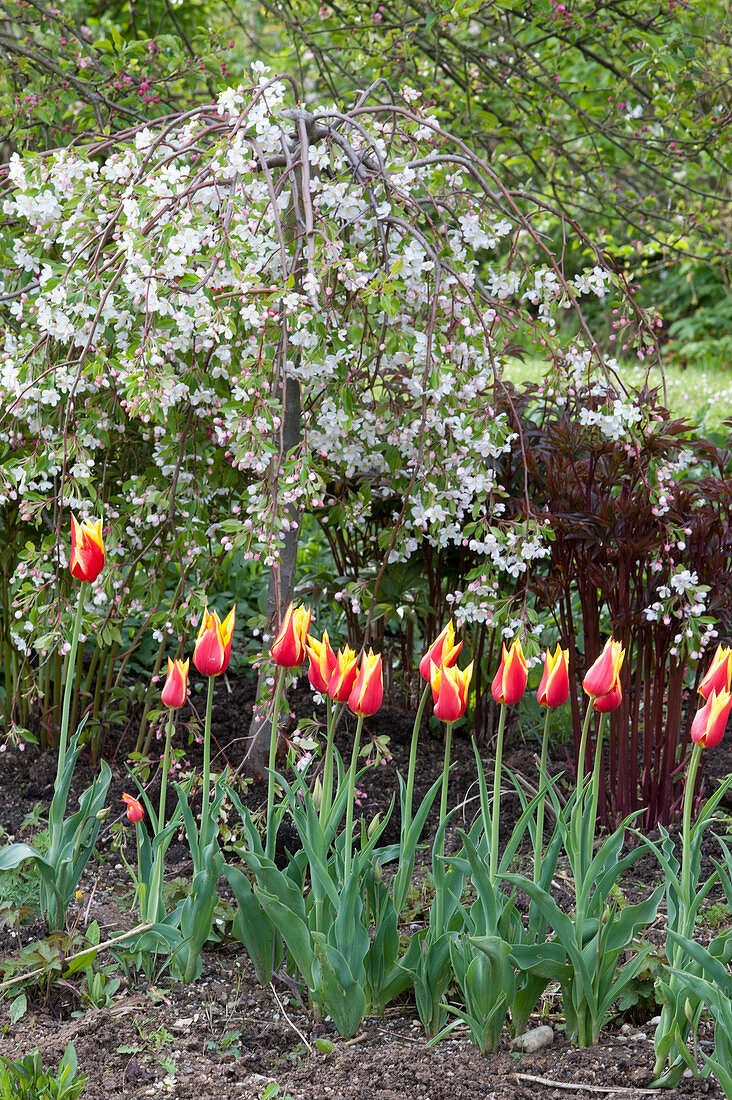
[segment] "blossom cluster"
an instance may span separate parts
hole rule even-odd
[[[493,382],[503,369],[502,348],[519,322],[561,345],[554,319],[583,294],[606,294],[613,276],[597,266],[567,282],[558,268],[516,261],[516,247],[530,223],[510,204],[477,186],[471,162],[463,169],[438,155],[448,142],[437,121],[413,105],[399,116],[375,110],[350,121],[326,105],[306,114],[287,105],[288,85],[257,64],[249,87],[226,88],[216,104],[194,110],[175,123],[151,123],[98,146],[11,158],[1,212],[7,228],[0,285],[7,324],[0,350],[0,397],[5,411],[0,440],[10,451],[0,479],[0,505],[18,504],[24,521],[35,526],[48,506],[75,507],[99,484],[129,553],[148,559],[165,545],[194,588],[217,556],[238,547],[267,566],[278,562],[284,534],[305,510],[322,511],[343,500],[339,486],[356,487],[345,500],[344,523],[361,525],[378,507],[392,536],[388,550],[392,560],[407,560],[426,540],[438,548],[466,545],[499,572],[516,575],[544,551],[540,532],[527,544],[500,518],[504,503],[499,470],[514,436],[491,400]],[[284,377],[296,383],[300,400],[299,443],[287,453],[282,448]],[[21,602],[31,562],[21,544],[10,587]],[[126,583],[111,569],[99,587],[112,607],[125,595]],[[48,547],[31,565],[48,582],[59,564]],[[611,422],[629,428],[631,413],[614,408]],[[585,363],[598,353],[573,343]],[[162,636],[175,622],[153,624]]]

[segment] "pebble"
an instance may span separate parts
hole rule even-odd
[[[642,1031],[638,1031],[631,1025],[625,1022],[620,1029],[619,1040],[628,1039],[632,1041],[641,1041],[646,1040],[647,1036],[646,1032]]]
[[[544,1025],[530,1030],[511,1041],[511,1048],[526,1053],[534,1053],[549,1047],[553,1044],[554,1038],[554,1032],[551,1027]]]

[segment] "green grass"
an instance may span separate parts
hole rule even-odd
[[[668,363],[665,367],[666,389],[669,410],[676,416],[684,417],[704,429],[717,429],[727,417],[732,417],[732,370],[716,367],[681,367]],[[546,365],[536,359],[522,363],[512,360],[506,371],[506,378],[517,384],[523,381],[539,382],[544,377]],[[640,366],[621,366],[620,376],[624,384],[630,387],[639,385],[645,380],[646,370]],[[661,391],[662,382],[658,368],[653,368],[650,373],[649,383]]]

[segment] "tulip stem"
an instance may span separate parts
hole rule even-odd
[[[333,767],[334,735],[341,704],[334,705],[330,696],[326,696],[326,721],[327,739],[324,759],[321,802],[319,819],[321,827],[324,828],[332,805],[333,785]]]
[[[146,894],[145,884],[142,879],[140,871],[141,865],[141,858],[140,829],[146,827],[139,821],[135,823],[136,847],[137,858],[136,867],[137,873],[135,877],[136,889],[141,921],[147,921],[148,900]]]
[[[594,842],[596,828],[597,814],[597,810],[599,798],[599,785],[600,771],[602,756],[602,745],[606,716],[606,712],[601,712],[598,730],[591,786],[592,794],[592,830],[590,844]],[[592,849],[590,849],[589,856],[591,859]]]
[[[682,888],[684,901],[688,911],[691,904],[691,862],[690,847],[691,817],[697,773],[701,757],[703,746],[699,743],[695,743],[691,755],[686,781],[684,796],[682,823]]]
[[[158,821],[158,832],[162,832],[165,826],[165,813],[167,786],[170,762],[170,757],[172,737],[174,732],[174,711],[170,708],[166,728],[166,739],[162,767],[159,808]]]
[[[355,784],[361,735],[364,719],[364,715],[359,715],[357,722],[352,751],[351,760],[348,776],[344,853],[344,874],[343,881],[345,886],[349,878],[351,865],[352,837],[354,799],[355,795]]]
[[[578,794],[581,789],[584,781],[584,767],[586,748],[590,724],[593,712],[593,699],[589,698],[588,704],[583,724],[578,758],[577,763],[577,775],[576,782]]]
[[[447,803],[452,731],[453,729],[453,723],[449,722],[445,724],[445,739],[442,780],[440,804],[440,816],[439,821],[441,826],[447,815]],[[440,855],[444,854],[444,832],[443,830],[439,851]]]
[[[543,852],[544,818],[545,812],[546,792],[541,796],[537,806],[536,829],[534,841],[534,883],[539,882]],[[550,708],[546,707],[545,719],[539,768],[540,776],[540,794],[542,785],[545,781],[548,750],[548,743],[550,719]]]
[[[453,723],[445,723],[445,739],[439,823],[438,827],[442,827],[447,815],[447,803],[448,783]],[[433,866],[433,876],[435,878],[436,888],[434,903],[435,909],[435,920],[434,927],[438,936],[442,934],[444,889],[437,886],[438,880],[435,866]],[[433,865],[444,855],[445,841],[445,832],[444,827],[441,832],[439,845],[435,848],[433,858]],[[441,875],[439,881],[443,880]]]
[[[402,834],[405,838],[411,822],[413,793],[416,763],[416,756],[421,723],[426,703],[430,690],[429,680],[424,687],[414,722],[410,747],[404,814],[405,818],[402,827]]]
[[[268,765],[268,775],[265,852],[269,858],[273,858],[276,845],[276,837],[274,827],[274,804],[275,782],[276,752],[277,748],[279,715],[286,673],[284,668],[277,667],[275,674],[276,678],[272,715]]]
[[[503,743],[507,704],[502,703],[499,718],[494,765],[494,785],[491,818],[490,878],[492,883],[495,883],[498,870],[498,858],[500,807]]]
[[[214,676],[208,676],[208,682],[204,734],[203,779],[201,821],[199,835],[199,854],[202,855],[207,839],[210,796],[210,757],[211,723],[214,688]]]
[[[64,768],[67,750],[70,709],[74,685],[76,669],[76,656],[84,607],[84,587],[82,582],[79,588],[76,613],[67,660],[67,669],[63,700],[61,729],[59,739],[59,744],[56,786],[60,783],[61,778]]]

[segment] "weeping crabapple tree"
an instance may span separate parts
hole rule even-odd
[[[57,643],[67,612],[64,533],[70,509],[103,515],[109,566],[91,588],[83,629],[97,644],[76,675],[88,708],[129,670],[152,634],[159,648],[148,657],[157,673],[164,655],[180,651],[232,554],[267,575],[269,629],[292,596],[302,516],[323,517],[338,498],[344,525],[357,530],[377,506],[391,515],[372,552],[378,569],[431,547],[469,544],[485,558],[487,574],[517,576],[547,552],[544,532],[528,498],[520,515],[502,523],[506,492],[496,472],[513,436],[494,399],[509,357],[523,344],[555,360],[579,364],[588,402],[603,406],[607,366],[582,316],[581,298],[625,295],[624,289],[586,241],[587,267],[569,283],[546,241],[558,218],[545,204],[505,188],[490,167],[414,105],[408,87],[399,100],[375,85],[348,109],[302,107],[295,83],[254,64],[252,86],[226,89],[215,103],[68,148],[10,160],[3,193],[0,386],[3,641],[6,717],[15,720],[33,705],[48,720],[61,677]],[[263,766],[268,667],[261,662],[259,715],[249,751],[252,771]],[[646,351],[652,340],[637,313],[634,339]],[[565,221],[562,232],[581,242],[579,229]],[[368,612],[350,592],[351,611]],[[486,613],[477,599],[473,619]]]

